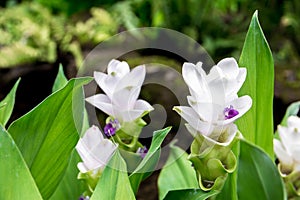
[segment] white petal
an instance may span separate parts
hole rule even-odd
[[[149,111],[155,110],[154,109],[147,101],[139,99],[139,101],[138,99],[135,103],[134,110],[138,110]]]
[[[92,126],[91,128],[87,130],[83,138],[80,138],[76,146],[76,149],[81,158],[83,162],[83,164],[79,164],[78,168],[83,171],[87,170],[88,171],[96,169],[105,165],[106,165],[108,160],[114,151],[116,150],[117,146],[107,139],[104,139],[101,132],[100,131],[97,126]]]
[[[212,132],[208,137],[212,138],[218,144],[224,146],[228,146],[233,140],[238,130],[236,125],[234,124],[228,124],[230,125],[222,126],[214,126],[214,128]]]
[[[196,102],[196,100],[194,97],[190,96],[187,97],[188,101],[189,105],[190,105],[203,121],[209,122],[216,121],[218,118],[218,112],[219,114],[217,107],[220,107],[216,105],[211,103],[206,103]]]
[[[88,102],[102,111],[109,115],[114,116],[115,116],[114,109],[113,111],[113,106],[110,99],[109,99],[107,95],[102,94],[99,94],[86,98],[87,103]]]
[[[205,74],[198,72],[202,70],[200,69],[196,69],[196,67],[194,64],[190,63],[185,63],[183,64],[182,73],[184,80],[188,86],[193,97],[194,96],[199,100],[197,101],[207,102],[211,102],[211,96],[210,91],[207,84]]]
[[[196,130],[200,132],[201,134],[206,135],[210,134],[211,126],[211,124],[200,120],[198,115],[191,107],[183,106],[176,106],[172,109],[174,110],[183,118]]]
[[[129,64],[128,66],[127,62],[123,61],[121,62],[117,60],[114,59],[110,61],[108,65],[107,73],[112,76],[122,77],[128,73],[129,73],[130,69]]]
[[[89,171],[89,169],[87,169],[83,162],[79,162],[77,165],[77,167],[81,173],[85,173]]]
[[[135,120],[135,119],[139,118],[143,115],[144,111],[142,110],[127,110],[120,112],[121,117],[119,117],[123,119],[121,120],[125,122],[130,122]]]
[[[219,67],[220,67],[225,76],[231,78],[229,79],[234,79],[238,76],[239,72],[239,68],[237,63],[235,59],[233,58],[224,58],[226,59],[222,59],[217,65]]]
[[[138,66],[133,69],[132,70],[132,71],[124,76],[117,84],[115,93],[116,92],[124,88],[139,87],[141,87],[144,81],[146,73],[146,70],[144,65],[140,65],[142,66]]]
[[[133,108],[128,110],[121,110],[120,108],[114,112],[118,112],[119,116],[117,117],[120,122],[122,121],[127,122],[133,121],[138,118],[142,117],[145,113],[149,112],[154,109],[153,108],[149,103],[143,100],[137,100]]]
[[[287,121],[288,127],[292,127],[298,129],[298,132],[300,132],[300,118],[296,116],[292,116],[288,117]]]
[[[245,68],[239,68],[239,73],[237,77],[236,78],[237,83],[236,86],[236,92],[238,92],[242,86],[246,78],[247,73],[247,69]]]
[[[228,124],[233,122],[244,115],[251,107],[252,105],[252,100],[250,96],[246,95],[241,97],[240,97],[230,102],[229,103],[229,104],[225,106],[228,107],[231,105],[234,106],[232,107],[240,113],[234,117],[230,118],[231,119],[221,120],[217,123],[220,124]],[[225,108],[226,107],[222,108],[225,109]],[[225,119],[225,116],[224,117]]]
[[[290,127],[284,127],[279,125],[278,128],[278,132],[281,139],[283,145],[288,153],[291,155],[294,150],[292,149],[295,147],[300,146],[300,132],[296,132],[294,128]]]
[[[279,140],[275,139],[273,140],[274,146],[274,151],[277,157],[283,165],[287,166],[291,166],[293,165],[293,161],[290,155],[287,153],[282,144]]]
[[[128,110],[133,109],[135,103],[140,93],[141,88],[139,87],[127,87],[129,88],[124,88],[121,90],[119,90],[113,94],[112,99],[113,104],[121,108],[123,109],[121,110]]]
[[[113,89],[114,90],[116,83],[116,81],[107,81],[108,78],[109,80],[109,76],[107,74],[100,72],[96,72],[95,70],[94,74],[94,78],[98,86],[110,97],[111,97],[112,93]]]

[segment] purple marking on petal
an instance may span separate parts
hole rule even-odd
[[[119,121],[116,119],[112,120],[110,120],[109,123],[106,124],[104,128],[104,134],[108,137],[114,136],[116,132],[120,127]]]
[[[238,111],[234,109],[232,105],[229,105],[231,106],[225,108],[224,111],[225,120],[228,119],[230,119],[234,117],[240,113]]]
[[[145,157],[148,152],[148,150],[146,146],[142,146],[144,147],[139,147],[136,153],[138,153],[143,159]]]

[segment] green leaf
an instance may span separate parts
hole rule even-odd
[[[77,167],[77,165],[81,160],[76,150],[73,150],[71,159],[65,173],[63,178],[57,188],[53,195],[51,196],[50,200],[54,200],[73,199],[75,200],[79,198],[82,194],[86,188],[86,186],[84,182],[80,180],[77,179],[77,178],[79,171]]]
[[[135,194],[136,193],[137,193],[141,181],[148,177],[154,170],[159,160],[160,153],[161,149],[161,145],[164,139],[168,133],[171,129],[171,127],[167,127],[167,128],[161,130],[155,131],[152,140],[151,145],[145,157],[142,161],[137,167],[134,171],[129,177],[132,188]]]
[[[6,132],[2,126],[0,126],[0,178],[1,176],[0,183],[0,199],[23,200],[23,199],[28,200],[26,199],[43,200],[36,185],[24,160],[21,154],[10,135]]]
[[[14,107],[16,91],[19,83],[20,81],[20,79],[18,79],[14,86],[7,96],[0,102],[0,124],[1,124],[5,127],[12,113]]]
[[[262,148],[268,153],[271,158],[273,158],[273,116],[273,104],[274,82],[274,64],[271,52],[258,20],[257,11],[253,15],[246,38],[239,62],[239,66],[247,68],[247,77],[245,82],[238,95],[247,95],[251,96],[253,103],[251,109],[240,119],[237,122],[240,131],[246,139]]]
[[[264,151],[257,147],[247,142],[242,140],[240,143],[240,151],[238,173],[237,185],[238,189],[238,198],[244,200],[262,199],[267,200],[280,200],[285,199],[285,192],[283,182],[277,168],[273,162],[270,158]]]
[[[65,75],[64,74],[63,67],[60,63],[58,73],[55,80],[54,84],[52,88],[52,92],[54,92],[62,88],[66,85],[68,81]]]
[[[8,130],[15,141],[23,156],[27,164],[44,199],[49,199],[55,190],[63,176],[68,164],[72,151],[78,140],[81,128],[84,108],[84,96],[82,86],[90,81],[92,78],[79,78],[70,80],[64,88],[52,94],[41,103],[28,113],[11,124]]]
[[[188,189],[186,190],[180,190],[172,191],[168,192],[167,196],[166,196],[165,200],[175,200],[173,199],[180,200],[206,200],[206,199],[215,195],[219,193],[219,191],[213,190],[212,190],[208,192],[204,192],[203,190],[199,189]]]
[[[199,186],[196,174],[191,162],[187,159],[188,155],[186,152],[179,147],[172,145],[170,145],[170,154],[165,165],[161,171],[158,180],[159,195],[159,199],[164,199],[168,192],[174,190],[195,189],[199,188]]]
[[[122,200],[134,200],[135,198],[134,194],[130,186],[130,183],[128,177],[127,171],[126,164],[124,160],[121,156],[119,152],[120,151],[116,151],[110,160],[108,164],[104,170],[97,185],[93,194],[91,198],[91,200],[95,200],[104,199],[111,200],[115,199]]]

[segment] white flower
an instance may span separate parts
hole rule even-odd
[[[198,132],[208,138],[216,141],[217,137],[226,132],[226,135],[230,129],[230,135],[222,141],[228,144],[234,137],[236,132],[234,127],[231,124],[237,119],[246,113],[250,108],[252,104],[252,99],[248,96],[238,97],[237,93],[245,80],[246,76],[246,68],[239,68],[237,62],[232,58],[225,58],[211,69],[208,76],[202,68],[202,64],[200,61],[195,65],[191,63],[184,63],[182,71],[183,77],[189,88],[191,95],[187,97],[190,107],[184,106],[177,106],[173,108],[188,122],[190,132],[194,135]]]
[[[281,171],[283,174],[287,174],[293,171],[300,171],[300,118],[296,116],[290,116],[287,121],[287,127],[284,127],[280,125],[278,127],[278,132],[281,140],[275,139],[273,140],[274,144],[274,150],[276,155],[280,162],[280,167]]]
[[[81,158],[83,162],[79,162],[77,166],[81,173],[91,172],[90,171],[97,173],[98,170],[102,170],[108,162],[111,157],[118,146],[108,139],[104,139],[104,138],[99,128],[93,125],[92,127],[88,129],[83,137],[79,139],[79,140],[76,146],[76,149]]]
[[[106,94],[98,94],[90,97],[85,100],[90,103],[107,114],[119,120],[120,123],[124,121],[127,122],[132,121],[136,119],[153,110],[153,107],[147,102],[143,100],[137,99],[139,95],[146,74],[146,70],[144,65],[135,67],[131,72],[127,63],[116,60],[111,60],[108,66],[107,70],[107,74],[100,72],[94,72],[94,77],[96,81],[99,86]]]

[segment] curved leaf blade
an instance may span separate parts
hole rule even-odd
[[[15,141],[23,156],[27,164],[44,199],[49,199],[55,190],[63,176],[68,165],[71,153],[77,142],[79,137],[78,124],[82,124],[83,113],[84,109],[84,99],[82,86],[90,81],[90,78],[79,78],[70,80],[64,88],[52,94],[41,103],[28,113],[12,123],[9,128],[9,132]]]
[[[77,152],[78,151],[73,150],[71,159],[67,168],[64,174],[64,176],[54,193],[49,200],[53,200],[74,199],[74,200],[79,199],[79,198],[85,190],[86,188],[84,181],[80,180],[77,179],[77,178],[79,171],[77,167],[77,165],[81,160]]]
[[[165,165],[161,171],[158,180],[159,195],[159,199],[163,199],[167,195],[169,191],[176,190],[192,189],[196,189],[200,187],[197,180],[197,176],[194,169],[191,165],[192,163],[187,159],[188,155],[186,152],[179,147],[172,145],[170,145],[170,154]]]
[[[253,103],[251,109],[240,119],[237,122],[239,129],[246,139],[264,149],[272,159],[274,154],[273,151],[273,108],[274,82],[274,64],[271,51],[259,23],[257,11],[253,15],[240,58],[239,65],[247,68],[247,77],[245,82],[238,95],[247,95],[251,96]]]
[[[124,160],[121,156],[119,152],[120,151],[116,151],[110,160],[108,164],[104,170],[97,185],[93,194],[91,198],[91,200],[105,199],[111,199],[130,200],[134,200],[135,198],[134,194],[130,186],[130,183],[128,177],[127,171],[126,164]]]
[[[137,193],[141,181],[148,177],[153,171],[155,168],[159,160],[160,154],[161,145],[164,139],[171,129],[171,127],[167,127],[167,128],[161,130],[155,131],[152,140],[151,145],[145,157],[130,176],[129,177],[132,188],[135,194],[136,193]]]
[[[9,93],[0,103],[0,124],[1,124],[5,127],[12,113],[14,107],[15,101],[16,91],[20,81],[20,79],[19,78]]]
[[[238,171],[237,188],[238,194],[238,198],[244,200],[262,199],[267,200],[280,200],[285,199],[285,192],[283,182],[277,168],[271,159],[264,151],[253,145],[247,142],[242,140],[240,143],[240,151]]]
[[[0,126],[0,175],[1,179],[0,180],[0,199],[11,199],[18,200],[29,199],[42,200],[42,198],[32,176],[31,175],[29,170],[21,154],[10,135],[6,132],[2,126]]]

